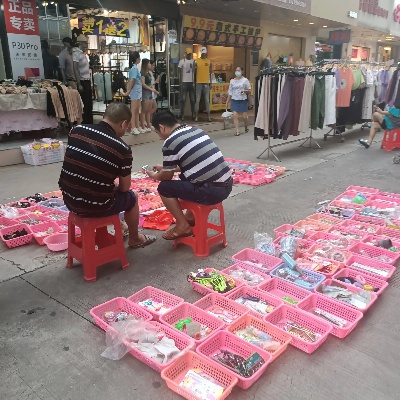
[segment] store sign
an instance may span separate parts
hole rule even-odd
[[[262,28],[253,26],[220,21],[204,18],[189,16],[184,16],[183,26],[182,43],[224,46],[229,47],[238,47],[254,49],[261,49],[263,38]]]
[[[222,83],[218,84],[216,83],[211,85],[210,96],[210,111],[226,110],[226,103],[228,96],[229,83]],[[251,85],[252,95],[254,92],[254,86],[252,82]],[[227,107],[230,108],[230,102]]]
[[[393,0],[359,0],[359,5],[358,19],[357,25],[373,29],[378,31],[385,32],[389,32],[392,18],[390,18],[391,12],[388,10],[393,10]]]
[[[129,29],[129,20],[121,18],[114,18],[99,16],[80,15],[78,17],[78,27],[82,29],[82,33],[86,35],[109,36],[130,38]]]
[[[359,9],[359,10],[371,15],[387,19],[389,14],[388,8],[385,8],[381,7],[379,0],[360,0]]]
[[[35,0],[3,0],[4,14],[6,26],[13,78],[23,77],[27,78],[32,77],[36,77],[40,78],[44,76],[44,73],[39,30],[38,18]]]
[[[351,32],[350,28],[345,30],[338,30],[330,31],[329,34],[329,39],[328,43],[331,45],[339,45],[347,43],[349,43],[351,38]]]
[[[391,19],[390,30],[390,34],[397,36],[399,36],[400,34],[400,0],[395,0],[393,6],[393,18]]]
[[[296,11],[310,14],[311,12],[311,0],[254,0],[258,2],[271,5],[285,8]],[[321,0],[317,0],[315,1],[319,1]]]

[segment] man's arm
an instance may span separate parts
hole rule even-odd
[[[80,82],[81,80],[79,68],[79,62],[75,62],[74,60],[73,64],[74,68],[75,77],[77,84],[78,90],[81,91],[82,89],[81,83]]]
[[[129,173],[129,175],[121,177],[121,176],[119,177],[118,190],[122,192],[128,192],[130,188],[131,182],[131,176]]]
[[[65,71],[65,63],[66,63],[64,55],[61,53],[60,52],[59,59],[59,66],[62,78],[64,84],[68,83],[67,82]]]
[[[175,170],[168,171],[162,170],[161,170],[157,172],[151,171],[147,171],[148,176],[153,179],[156,180],[161,181],[168,180],[172,180]]]

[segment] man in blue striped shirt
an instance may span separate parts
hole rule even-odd
[[[195,223],[193,214],[188,211],[184,214],[180,206],[179,199],[205,205],[213,205],[221,202],[228,197],[232,189],[233,180],[230,169],[218,147],[202,129],[185,125],[180,125],[173,114],[168,111],[157,112],[153,117],[152,123],[159,137],[164,140],[163,150],[163,165],[154,165],[154,171],[147,171],[149,177],[161,181],[157,189],[165,206],[176,219],[176,225],[162,236],[167,240],[175,240],[176,238],[194,235],[191,228]],[[173,180],[174,172],[180,172],[180,180]]]

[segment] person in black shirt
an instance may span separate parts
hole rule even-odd
[[[59,64],[58,59],[55,55],[51,53],[49,44],[46,39],[41,41],[42,54],[44,70],[44,75],[45,79],[59,79]]]

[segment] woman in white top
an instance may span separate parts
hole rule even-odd
[[[231,79],[228,91],[228,95],[226,105],[226,109],[228,109],[228,105],[231,100],[231,105],[230,109],[233,113],[233,119],[236,130],[235,136],[240,136],[239,127],[239,113],[242,113],[244,122],[245,130],[246,134],[248,131],[248,104],[247,95],[251,93],[251,86],[249,80],[243,76],[243,67],[239,66],[235,70],[235,78]]]

